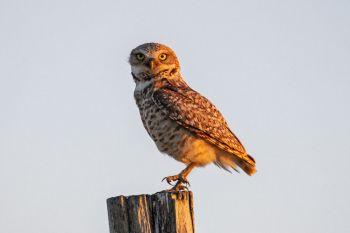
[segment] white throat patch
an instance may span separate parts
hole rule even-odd
[[[137,92],[141,91],[153,83],[154,81],[153,79],[149,79],[151,80],[143,81],[136,82],[135,92]]]
[[[137,77],[142,73],[149,72],[149,69],[143,66],[131,66],[132,73]]]

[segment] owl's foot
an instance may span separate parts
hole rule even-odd
[[[185,185],[179,181],[178,181],[174,187],[168,190],[172,192],[185,191],[189,191],[188,185],[186,183]]]
[[[168,184],[174,186],[170,189],[165,191],[173,192],[176,191],[187,190],[190,185],[190,184],[186,177],[188,176],[191,171],[196,165],[195,163],[190,163],[182,172],[177,175],[165,177],[162,181],[166,180]],[[174,185],[171,183],[174,182],[176,181],[176,184]]]
[[[173,189],[176,187],[179,187],[185,185],[185,187],[190,186],[190,184],[186,177],[184,177],[181,173],[178,175],[171,176],[165,177],[161,180],[163,181],[166,180],[168,184],[174,186]],[[176,181],[178,182],[174,185],[171,183],[173,182]]]
[[[174,192],[185,191],[189,191],[189,189],[187,185],[185,185],[179,181],[170,189],[167,189],[162,192]]]

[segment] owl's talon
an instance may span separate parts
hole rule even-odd
[[[177,181],[178,181],[178,175],[173,175],[175,176],[168,176],[163,178],[162,181],[162,183],[165,179],[169,185],[174,185],[170,182]]]
[[[177,181],[175,180],[170,179],[170,177],[165,177],[162,179],[162,183],[165,179],[169,185],[174,186],[171,182],[173,181]]]
[[[173,186],[173,188],[178,187],[176,186],[180,186],[180,184],[184,184],[187,190],[189,186],[190,188],[190,184],[188,180],[181,174],[180,174],[178,175],[177,175],[165,177],[162,179],[162,183],[165,179],[166,180],[168,184]],[[173,182],[176,181],[178,182],[174,185],[171,183]]]
[[[182,185],[184,184],[178,182],[176,185],[169,189],[162,191],[165,192],[174,192],[185,191],[189,191],[189,189],[186,185]]]
[[[186,187],[190,187],[191,186],[188,180],[187,179],[183,179],[182,181],[183,185],[184,183]]]
[[[180,175],[179,180],[183,185],[184,183],[186,187],[190,187],[190,183],[189,182],[185,177],[181,176]]]
[[[184,190],[189,191],[189,189],[187,185],[182,185],[184,184],[179,181],[171,190],[176,191],[182,191]]]

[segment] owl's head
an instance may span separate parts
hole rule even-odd
[[[156,43],[146,43],[139,46],[132,50],[129,58],[129,62],[131,66],[132,72],[138,79],[141,79],[151,75],[154,76],[162,72],[167,72],[171,76],[178,73],[180,70],[180,66],[177,58],[175,54],[172,49],[164,45]]]

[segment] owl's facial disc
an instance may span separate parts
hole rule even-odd
[[[143,44],[132,50],[129,60],[131,67],[133,75],[140,81],[145,80],[149,80],[150,77],[157,77],[157,75],[163,72],[167,72],[169,77],[174,74],[178,72],[180,68],[179,63],[175,54],[171,49],[163,45],[152,43],[147,44]]]

